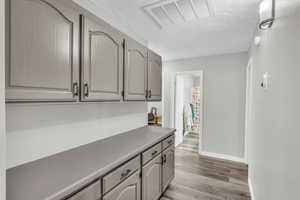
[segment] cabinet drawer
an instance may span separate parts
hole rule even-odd
[[[161,153],[162,149],[162,145],[163,144],[159,143],[158,144],[154,146],[147,150],[148,151],[143,152],[142,157],[143,165],[144,165],[154,158]]]
[[[68,200],[97,200],[101,198],[101,187],[100,180],[98,180],[98,181],[87,187],[77,193],[73,196],[67,199]]]
[[[109,191],[132,174],[139,169],[140,169],[140,157],[138,156],[133,159],[125,163],[107,175],[103,177],[103,193],[105,193]]]
[[[103,196],[103,200],[141,200],[141,187],[140,170],[138,170],[124,181],[112,190]]]
[[[173,135],[167,138],[168,139],[163,140],[162,144],[163,148],[163,150],[172,145],[175,143],[175,136]]]

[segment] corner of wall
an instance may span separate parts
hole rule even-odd
[[[248,184],[251,198],[251,200],[255,200],[254,190],[253,187],[251,179],[248,173]]]
[[[0,1],[0,45],[1,43],[0,50],[0,200],[5,200],[6,198],[6,182],[5,178],[6,174],[6,144],[5,113],[5,61],[4,38],[5,34],[4,29],[5,31],[4,24],[5,17],[4,14],[5,10],[4,9],[4,1]]]

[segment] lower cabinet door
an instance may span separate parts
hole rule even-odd
[[[143,193],[143,200],[158,200],[160,197],[162,193],[162,180],[161,182],[162,176],[161,177],[162,173],[161,174],[162,168],[162,163],[161,154],[159,154],[159,155],[143,167],[143,179],[142,183]]]
[[[68,200],[100,200],[101,198],[101,186],[100,181],[98,181],[93,184],[87,187],[73,196],[67,199]]]
[[[165,191],[165,190],[170,183],[173,179],[175,175],[175,155],[174,146],[172,146],[168,148],[163,152],[163,168],[162,166],[163,172],[162,178],[163,184],[163,191]]]
[[[138,171],[132,175],[127,179],[123,182],[121,183],[112,190],[105,195],[104,194],[103,200],[141,200],[141,186],[140,171]]]

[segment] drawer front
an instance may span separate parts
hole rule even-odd
[[[163,150],[172,145],[175,144],[175,136],[173,135],[167,138],[168,139],[163,140],[162,145],[163,143],[162,147],[163,145]]]
[[[101,187],[100,180],[98,180],[98,181],[89,186],[85,188],[79,192],[77,193],[73,196],[67,199],[68,200],[99,200],[101,197]]]
[[[143,164],[144,165],[154,158],[161,153],[162,149],[162,145],[163,144],[159,143],[158,144],[152,147],[146,151],[142,154]]]
[[[109,192],[103,196],[103,200],[141,200],[141,185],[140,170],[138,170],[124,181]]]
[[[125,163],[107,175],[103,177],[103,193],[107,193],[109,191],[132,174],[136,171],[140,169],[140,156],[138,156],[133,159]]]

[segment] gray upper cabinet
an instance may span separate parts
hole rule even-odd
[[[125,63],[124,70],[125,68],[124,76],[125,80],[124,91],[124,100],[146,100],[147,80],[147,49],[143,46],[135,41],[129,38],[125,40]]]
[[[96,102],[107,101],[160,101],[162,93],[162,64],[161,57],[125,35],[94,15],[69,0],[6,0],[6,8],[6,102],[53,102],[92,101]]]
[[[158,200],[160,197],[162,193],[162,172],[161,174],[162,166],[162,158],[160,153],[158,156],[143,167],[143,180],[142,184],[143,190],[143,200]]]
[[[101,187],[100,180],[98,180],[98,181],[92,184],[86,188],[79,192],[73,196],[67,199],[68,200],[100,200],[101,198]]]
[[[108,193],[105,196],[104,194],[103,200],[141,200],[141,186],[140,171],[138,171],[132,175],[127,179],[121,183],[116,187]]]
[[[7,54],[6,73],[6,102],[64,101],[77,101],[79,78],[79,17],[78,13],[74,11],[67,0],[6,0],[6,50]]]
[[[163,173],[162,177],[163,191],[165,191],[165,190],[169,184],[173,179],[175,175],[175,157],[174,146],[172,146],[168,148],[163,152],[163,164],[162,170],[163,168],[162,175]]]
[[[160,56],[153,52],[149,50],[148,53],[148,91],[147,100],[152,101],[159,101],[161,100],[162,92],[162,60]]]
[[[123,35],[109,25],[99,19],[90,18],[82,15],[81,17],[82,37],[82,66],[81,73],[82,83],[81,101],[119,101],[122,99],[123,73]]]

